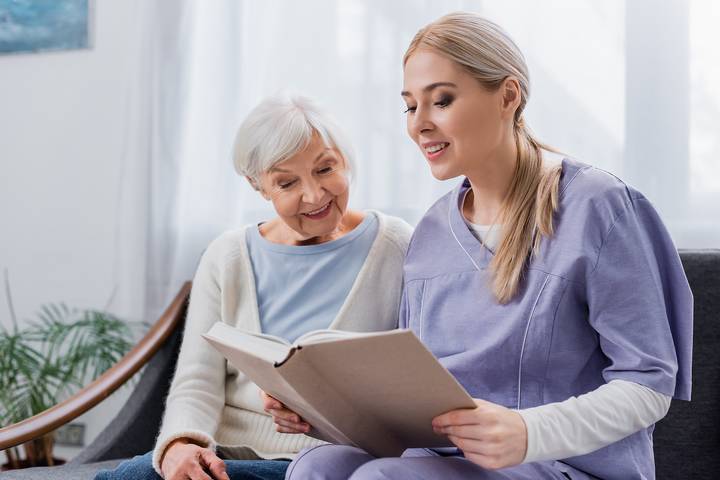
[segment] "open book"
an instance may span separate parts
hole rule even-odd
[[[244,332],[219,321],[203,336],[235,366],[266,392],[303,417],[313,428],[310,434],[326,441],[359,447],[376,456],[398,456],[407,448],[453,446],[447,438],[434,433],[431,423],[433,417],[454,409],[476,407],[472,398],[410,330],[404,330],[364,333],[329,330],[319,330],[303,335],[293,344],[274,336]]]

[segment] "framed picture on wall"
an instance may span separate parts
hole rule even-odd
[[[94,0],[0,0],[0,55],[52,51],[83,49],[91,48],[92,40],[91,20]]]

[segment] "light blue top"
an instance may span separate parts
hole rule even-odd
[[[378,220],[375,213],[367,212],[363,221],[354,229],[339,239],[317,245],[295,246],[272,243],[261,236],[258,228],[250,228],[247,232],[247,243],[254,276],[262,332],[280,337],[292,342],[308,331],[328,328],[339,312],[348,295],[377,235],[378,229]]]

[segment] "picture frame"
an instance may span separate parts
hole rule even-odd
[[[0,55],[28,54],[41,52],[91,49],[93,41],[94,0],[0,0]]]

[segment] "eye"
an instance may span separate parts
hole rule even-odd
[[[334,173],[336,169],[337,164],[337,160],[333,157],[329,157],[322,160],[315,171],[316,175],[328,175]]]
[[[407,114],[409,113],[413,113],[415,112],[417,107],[415,106],[407,106],[403,113]]]
[[[283,189],[283,190],[291,188],[296,182],[296,180],[289,180],[291,181],[287,181],[279,182],[278,184],[279,188]]]
[[[452,103],[454,99],[452,96],[448,95],[442,95],[439,100],[434,103],[434,105],[440,107],[440,108],[444,108],[448,106]]]

